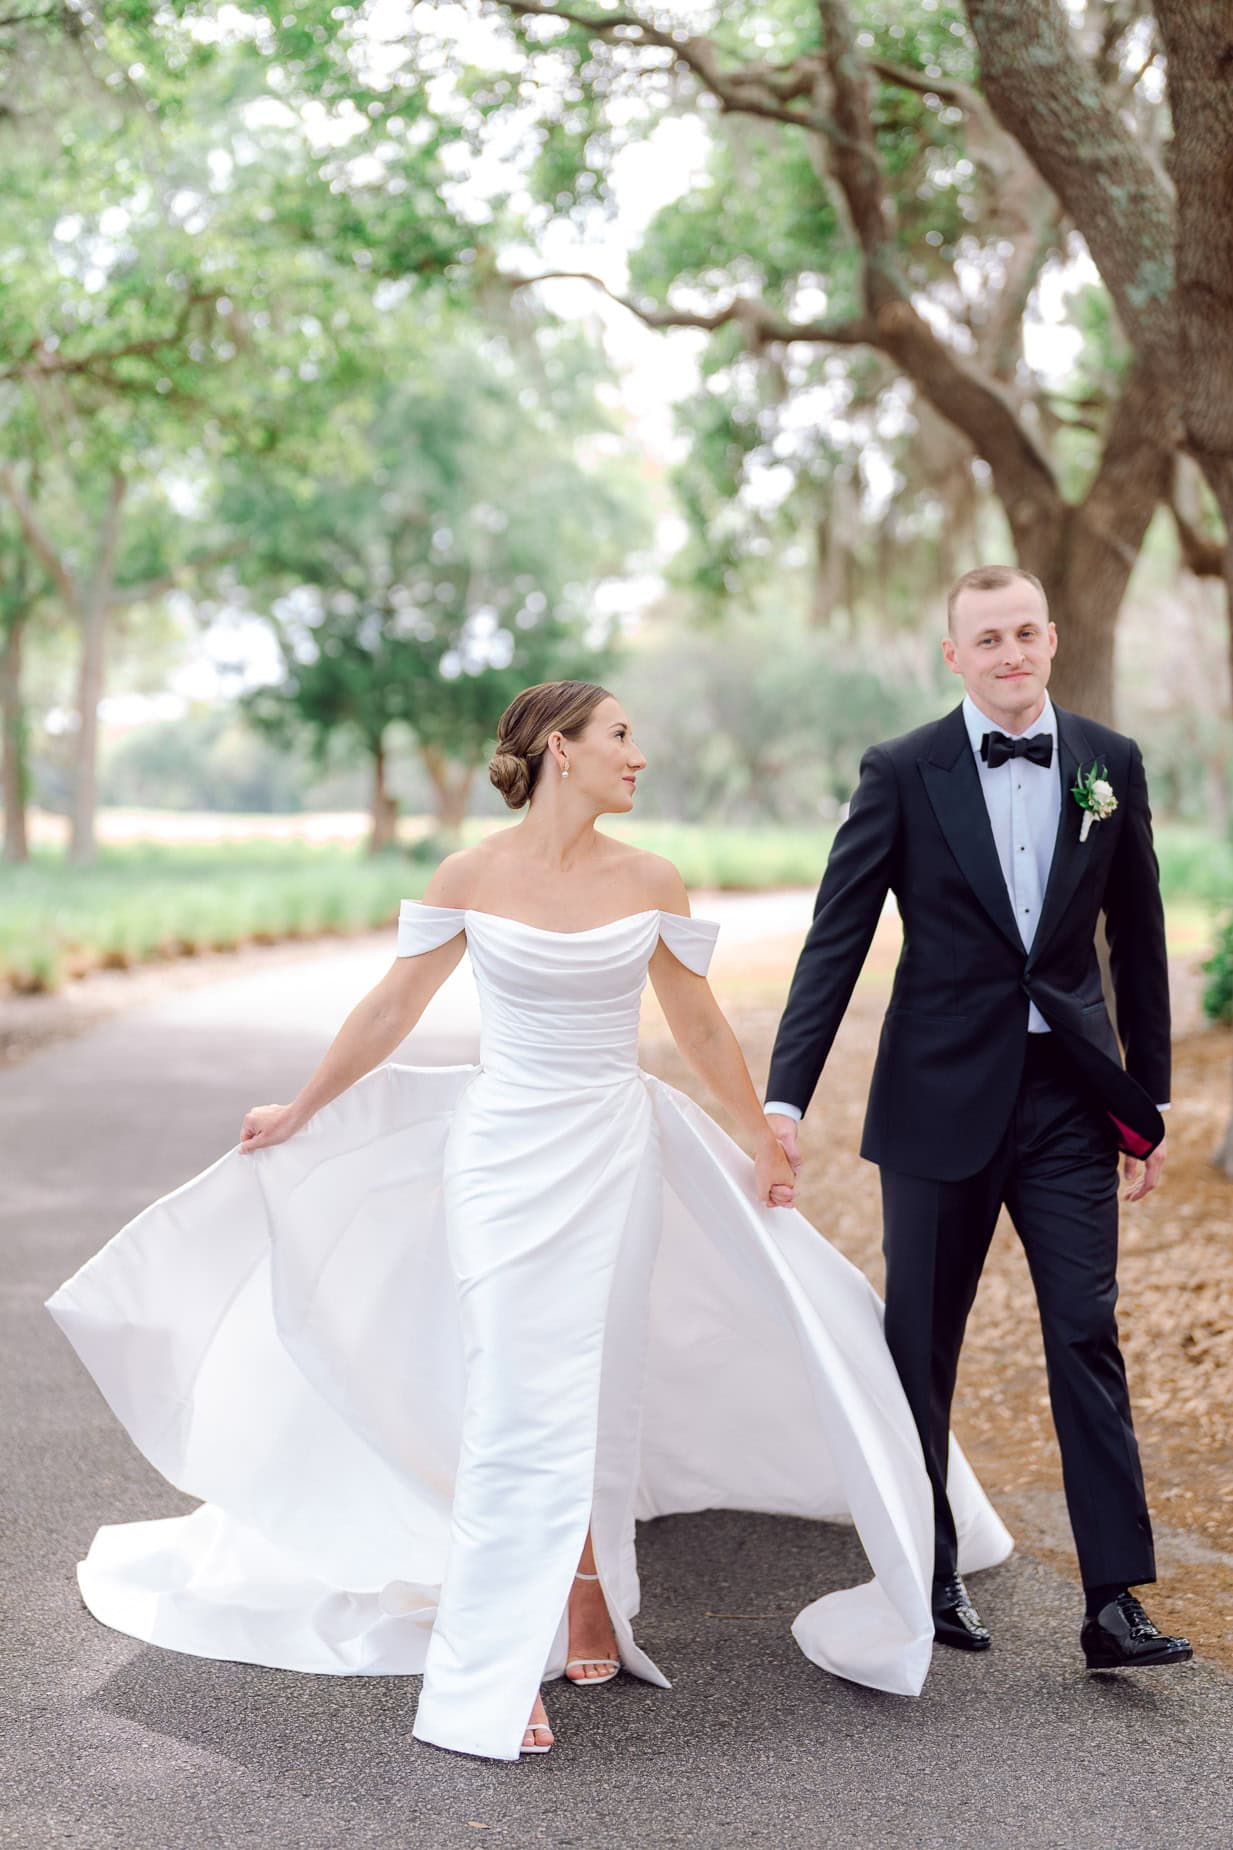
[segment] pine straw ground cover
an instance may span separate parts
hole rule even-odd
[[[1177,1038],[1166,1180],[1154,1197],[1123,1210],[1119,1318],[1158,1545],[1160,1584],[1149,1605],[1160,1623],[1185,1631],[1203,1654],[1233,1668],[1233,1443],[1229,1417],[1233,1351],[1233,1186],[1210,1162],[1230,1110],[1233,1039],[1228,1031],[1202,1027],[1196,1003],[1197,961],[1184,919],[1175,963]],[[971,1318],[960,1372],[955,1421],[960,1441],[1019,1544],[1076,1581],[1076,1626],[1079,1614],[1076,1572],[1047,1397],[1042,1346],[1026,1262],[1006,1219],[998,1230]],[[899,940],[897,919],[882,925],[819,1088],[803,1138],[806,1161],[799,1204],[806,1216],[881,1288],[880,1207],[877,1171],[857,1155],[869,1077]],[[714,986],[741,1040],[757,1084],[762,1084],[798,942],[786,940],[722,950],[713,969]],[[714,1110],[704,1086],[689,1072],[649,1006],[643,1058],[646,1064]]]

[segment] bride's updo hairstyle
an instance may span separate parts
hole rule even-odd
[[[557,681],[535,685],[520,692],[502,714],[497,731],[497,749],[488,766],[490,780],[511,809],[519,809],[529,801],[536,785],[551,734],[559,731],[566,739],[575,740],[581,735],[598,705],[611,696],[608,690],[596,684],[574,681]]]

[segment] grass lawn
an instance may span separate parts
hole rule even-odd
[[[145,961],[286,938],[373,929],[393,922],[400,898],[420,895],[431,872],[432,859],[397,852],[372,858],[351,843],[261,838],[259,832],[247,839],[118,842],[104,846],[94,869],[68,868],[59,852],[40,848],[27,866],[0,868],[0,981],[19,991],[50,991],[94,968],[121,968]],[[815,884],[825,863],[832,832],[826,829],[732,828],[643,822],[616,825],[624,838],[673,859],[690,888],[762,889]],[[1162,828],[1158,843],[1174,948],[1198,949],[1210,941],[1214,914],[1233,901],[1233,846],[1181,825]],[[477,838],[486,826],[477,822],[467,832]],[[221,830],[233,819],[217,818]]]

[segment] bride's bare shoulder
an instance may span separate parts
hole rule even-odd
[[[690,906],[687,889],[675,864],[662,855],[620,843],[632,884],[644,898],[647,908],[689,916]]]
[[[491,850],[482,842],[447,855],[433,872],[423,897],[426,904],[450,908],[464,908],[474,903],[484,870],[491,858]]]

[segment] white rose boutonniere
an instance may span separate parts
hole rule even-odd
[[[1108,779],[1106,765],[1094,762],[1085,773],[1080,771],[1070,793],[1083,811],[1079,840],[1085,842],[1094,821],[1107,820],[1118,807],[1118,800]]]

